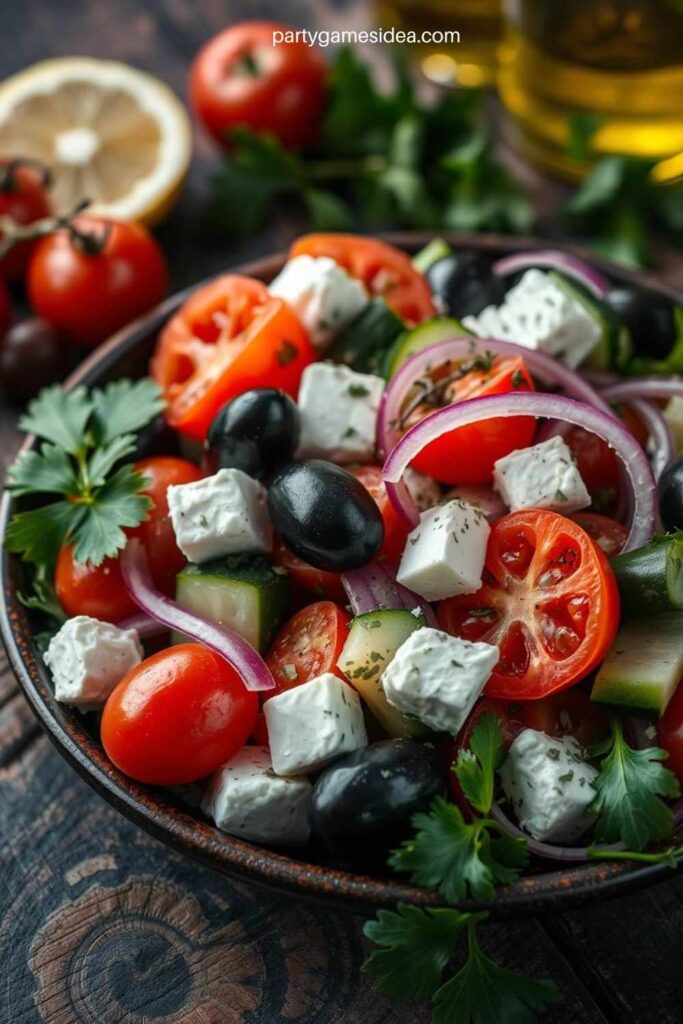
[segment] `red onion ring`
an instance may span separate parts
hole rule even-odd
[[[131,597],[144,613],[164,626],[187,635],[224,658],[239,675],[246,689],[254,691],[267,691],[275,688],[275,682],[267,666],[256,650],[242,637],[234,631],[210,621],[182,607],[156,589],[151,579],[145,549],[137,539],[129,539],[119,559],[124,583]]]
[[[397,582],[392,568],[379,562],[375,562],[356,570],[351,570],[342,575],[342,582],[348,597],[354,615],[360,615],[383,608],[413,610],[418,607],[424,616],[427,625],[437,627],[436,615],[430,605],[420,597]]]
[[[644,377],[635,378],[610,385],[600,391],[601,398],[609,403],[628,402],[634,399],[666,399],[683,396],[683,379],[676,377]]]
[[[586,403],[611,414],[608,404],[594,388],[573,370],[552,357],[514,343],[490,338],[475,338],[468,336],[437,343],[413,355],[401,366],[396,374],[388,383],[380,404],[377,421],[377,446],[380,453],[386,456],[400,436],[398,425],[402,408],[409,391],[430,368],[441,365],[450,360],[456,361],[475,357],[479,354],[489,351],[502,356],[523,357],[529,372],[547,385],[560,388],[570,397]]]
[[[647,429],[649,435],[651,451],[651,462],[655,479],[658,480],[667,465],[672,461],[676,453],[676,446],[671,429],[659,408],[642,399],[632,399],[628,403],[640,418]]]
[[[640,547],[649,540],[654,530],[656,519],[655,484],[651,468],[643,449],[617,418],[589,405],[563,396],[530,392],[517,392],[501,395],[476,398],[457,403],[433,413],[407,431],[394,447],[386,461],[383,470],[386,490],[396,510],[408,524],[414,527],[419,521],[419,513],[402,480],[404,471],[421,451],[432,441],[457,428],[491,418],[526,415],[566,421],[597,434],[616,452],[624,466],[626,480],[630,486],[632,503],[632,518],[631,529],[624,550]]]
[[[492,267],[493,274],[502,277],[529,269],[540,268],[553,269],[570,277],[582,285],[598,298],[604,297],[610,286],[606,278],[586,262],[569,253],[556,250],[542,250],[514,254],[497,260]]]
[[[494,803],[491,808],[490,815],[501,826],[505,832],[513,838],[524,839],[529,852],[541,858],[564,862],[572,861],[585,862],[594,859],[591,855],[587,846],[579,847],[560,846],[539,841],[531,837],[509,819],[499,805]],[[622,841],[617,843],[601,845],[595,843],[589,848],[595,851],[608,853],[624,851],[626,847]]]
[[[141,640],[158,635],[167,629],[163,624],[146,614],[140,613],[117,623],[117,628],[124,630],[135,630]]]

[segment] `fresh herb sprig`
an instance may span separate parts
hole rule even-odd
[[[141,493],[146,478],[130,464],[119,465],[136,450],[136,433],[161,411],[164,404],[158,385],[146,378],[135,382],[120,380],[89,392],[82,386],[66,394],[58,385],[44,390],[30,404],[19,425],[23,430],[37,435],[43,441],[38,449],[21,453],[8,470],[6,488],[16,496],[58,496],[57,500],[14,514],[6,535],[6,548],[44,571],[52,567],[60,547],[67,537],[73,543],[76,562],[98,565],[125,545],[124,529],[138,526],[151,506],[150,498]]]

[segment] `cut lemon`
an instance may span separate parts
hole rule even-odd
[[[0,157],[31,157],[51,169],[54,181],[50,196],[57,213],[70,212],[81,200],[90,199],[89,212],[118,219],[157,223],[170,209],[184,180],[191,157],[191,127],[186,109],[167,86],[145,73],[121,63],[82,58],[62,58],[39,63],[0,83]]]

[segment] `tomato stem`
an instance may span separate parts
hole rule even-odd
[[[6,215],[0,216],[0,259],[7,255],[15,246],[23,242],[36,240],[61,230],[67,231],[73,245],[86,255],[98,255],[106,245],[111,233],[111,226],[106,223],[100,231],[84,231],[79,229],[74,222],[74,218],[91,204],[89,199],[84,199],[75,206],[70,213],[64,215],[45,217],[26,225],[20,223]]]

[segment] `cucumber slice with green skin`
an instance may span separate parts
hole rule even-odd
[[[405,324],[395,312],[391,310],[383,299],[373,299],[351,322],[338,336],[326,354],[335,361],[343,363],[358,371],[380,374],[386,354],[396,340],[405,330]]]
[[[548,275],[566,294],[579,303],[600,327],[601,335],[598,343],[582,364],[585,368],[602,371],[617,370],[624,366],[630,356],[631,350],[630,334],[622,325],[616,313],[605,303],[599,301],[577,282],[569,279],[558,271],[549,271]]]
[[[457,319],[446,317],[434,317],[401,335],[389,351],[385,362],[384,375],[387,379],[393,377],[403,363],[409,358],[419,352],[435,344],[455,338],[474,336]]]
[[[289,601],[289,583],[286,570],[272,566],[264,556],[237,555],[200,564],[190,564],[177,575],[176,582],[176,600],[184,607],[237,632],[258,650],[265,650],[287,613]],[[176,633],[173,642],[187,642],[187,638]]]
[[[615,705],[636,712],[649,713],[659,716],[663,714],[683,675],[683,614],[671,612],[662,616],[630,621],[621,627],[610,651],[597,674],[591,694],[591,700],[603,704]]]
[[[339,659],[337,665],[366,704],[381,727],[391,738],[420,738],[428,734],[423,725],[407,716],[389,704],[381,684],[381,676],[384,669],[410,634],[426,624],[422,613],[417,616],[407,610],[381,609],[355,617],[349,626],[349,634]]]
[[[644,547],[614,556],[610,561],[614,571],[621,598],[621,611],[623,616],[635,618],[673,610],[683,610],[683,530],[667,535],[655,535]]]
[[[436,238],[431,240],[428,244],[418,251],[412,259],[412,265],[420,273],[425,274],[430,268],[435,263],[439,260],[452,255],[453,249],[443,238]]]

